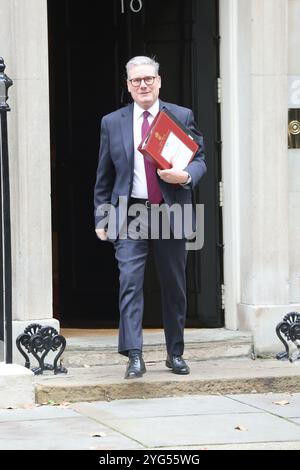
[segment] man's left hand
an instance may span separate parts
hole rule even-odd
[[[189,175],[186,171],[178,169],[172,168],[170,169],[162,170],[158,169],[157,172],[160,178],[167,183],[174,184],[184,184],[187,182]]]

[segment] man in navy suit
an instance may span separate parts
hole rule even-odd
[[[131,209],[135,203],[145,208],[150,226],[151,211],[158,208],[163,204],[170,206],[176,203],[181,208],[192,203],[192,191],[206,171],[202,134],[195,128],[192,110],[158,100],[162,81],[159,75],[159,64],[149,57],[139,56],[130,60],[126,65],[128,89],[133,99],[133,103],[104,117],[101,124],[101,139],[94,197],[96,226],[96,234],[101,241],[113,241],[120,274],[120,292],[119,302],[120,314],[119,337],[119,353],[129,358],[124,378],[133,378],[142,377],[146,370],[142,354],[143,345],[142,338],[143,297],[144,270],[150,243],[153,249],[161,286],[163,319],[167,351],[166,366],[177,374],[189,374],[190,370],[182,356],[184,349],[184,329],[186,313],[186,281],[185,270],[187,257],[185,233],[175,235],[174,226],[171,221],[171,236],[164,237],[160,228],[153,238],[146,229],[147,235],[141,237],[120,235],[121,227],[119,221],[111,232],[103,223],[105,217],[101,208],[111,204],[120,213],[120,200],[126,200],[126,209]],[[164,107],[169,109],[180,122],[196,134],[200,149],[190,164],[184,169],[157,170],[142,155],[137,148],[156,115]],[[127,222],[132,219],[127,213],[125,218]]]

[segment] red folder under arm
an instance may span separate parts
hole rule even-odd
[[[140,144],[138,149],[146,158],[151,159],[157,168],[164,169],[176,168],[183,169],[187,166],[194,157],[198,150],[199,146],[193,133],[181,123],[177,119],[168,109],[162,109],[155,118],[145,138]]]

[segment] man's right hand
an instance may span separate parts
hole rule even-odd
[[[96,234],[99,239],[103,241],[106,241],[108,237],[107,235],[107,231],[104,229],[95,229]]]

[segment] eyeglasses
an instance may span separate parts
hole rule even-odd
[[[141,85],[142,81],[148,86],[153,85],[154,81],[156,77],[154,76],[145,76],[147,77],[137,78],[129,79],[130,82],[133,87],[138,87]]]

